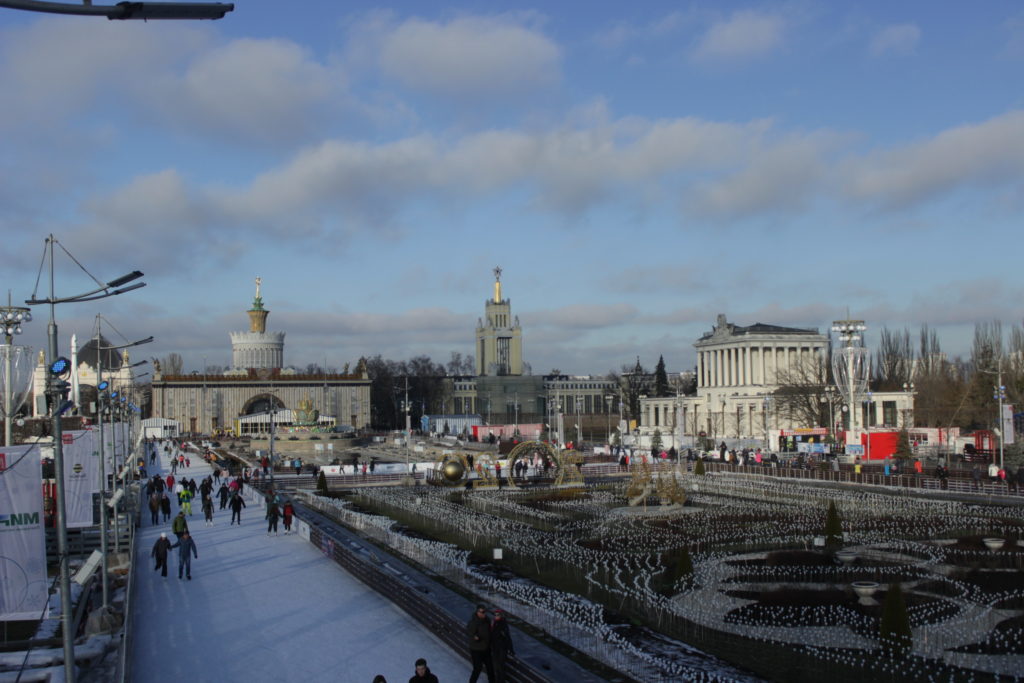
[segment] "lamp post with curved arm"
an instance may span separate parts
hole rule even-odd
[[[31,310],[25,307],[12,306],[9,293],[7,306],[0,306],[0,327],[5,337],[5,343],[2,348],[3,358],[3,409],[5,446],[12,446],[12,421],[27,396],[32,379],[31,366],[32,349],[27,346],[13,346],[13,337],[22,332],[21,323],[32,321]]]
[[[74,653],[70,584],[65,495],[61,413],[70,385],[60,379],[59,374],[68,370],[68,361],[58,356],[58,330],[55,318],[55,305],[65,303],[78,303],[106,298],[144,287],[145,283],[133,282],[144,275],[139,271],[134,271],[114,280],[104,283],[97,281],[98,287],[70,297],[56,297],[55,290],[54,245],[57,240],[50,234],[45,242],[44,259],[49,259],[49,298],[40,299],[35,296],[25,301],[28,306],[48,304],[50,315],[47,331],[48,353],[47,394],[50,400],[55,474],[59,586],[61,601],[61,617],[65,680],[72,683],[76,680]]]

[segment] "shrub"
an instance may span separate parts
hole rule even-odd
[[[698,459],[694,467],[693,473],[696,475],[705,475],[705,469],[704,464],[702,459]]]
[[[842,527],[840,518],[834,501],[830,501],[826,516],[824,532],[826,540],[826,547],[831,548],[838,548],[842,546],[843,542]]]
[[[320,495],[327,495],[328,491],[325,473],[321,471],[318,476],[316,485],[317,491]]]
[[[883,646],[887,648],[895,654],[905,654],[910,651],[912,643],[912,633],[905,600],[899,583],[894,583],[887,592],[883,605],[880,623],[880,639]]]

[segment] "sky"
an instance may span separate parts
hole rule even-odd
[[[827,2],[457,3],[302,2],[301,9],[280,2],[241,0],[225,19],[214,22],[121,22],[0,10],[0,232],[4,245],[3,284],[16,302],[32,296],[49,233],[100,281],[140,269],[148,287],[105,301],[56,307],[60,336],[90,337],[98,313],[113,326],[112,342],[157,338],[133,358],[182,354],[186,371],[230,363],[229,331],[244,330],[258,275],[271,330],[286,331],[285,364],[342,366],[368,354],[400,360],[423,354],[444,363],[452,353],[473,354],[474,329],[501,265],[504,292],[523,326],[524,356],[535,372],[603,373],[640,360],[652,368],[661,354],[673,372],[695,366],[693,343],[724,312],[731,323],[826,328],[846,315],[867,321],[869,346],[882,328],[935,328],[948,354],[967,354],[975,322],[1024,320],[1019,234],[1024,197],[1024,7],[1019,3]],[[58,249],[55,293],[65,297],[91,288],[87,276]],[[40,309],[20,342],[42,346],[48,312]]]

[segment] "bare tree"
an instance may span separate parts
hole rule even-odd
[[[169,376],[178,376],[182,374],[183,370],[183,360],[180,354],[172,352],[162,359],[160,361],[162,373]]]
[[[801,354],[798,360],[786,369],[781,369],[776,376],[779,387],[773,394],[777,415],[793,424],[803,426],[824,426],[828,421],[830,392],[825,392],[825,387],[829,385],[829,369],[825,356],[816,354]]]
[[[909,382],[913,373],[914,355],[910,332],[906,328],[901,332],[892,331],[883,326],[880,335],[879,348],[875,355],[873,385],[876,390],[885,391],[898,391],[902,389],[904,384]]]
[[[606,375],[607,379],[613,381],[619,386],[626,413],[626,418],[638,420],[640,413],[640,396],[649,393],[653,386],[653,379],[650,373],[642,366],[638,356],[635,366],[623,365],[620,372],[611,371]]]

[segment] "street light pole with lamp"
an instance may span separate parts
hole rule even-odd
[[[1006,426],[1004,416],[1004,402],[1006,399],[1006,388],[1003,383],[1001,365],[1001,358],[998,367],[998,382],[994,389],[993,398],[997,400],[998,404],[997,423],[998,430],[997,434],[1000,440],[999,456],[1000,460],[1000,470],[1004,470],[1004,454],[1005,434]],[[1010,429],[1014,428],[1013,427],[1011,418]]]
[[[105,460],[104,423],[102,417],[101,401],[109,383],[103,380],[103,352],[122,349],[148,343],[153,341],[153,337],[120,346],[105,347],[101,345],[102,336],[100,330],[101,315],[97,315],[96,328],[96,343],[97,359],[96,372],[98,432],[100,459],[99,468],[100,488],[101,562],[102,580],[102,604],[104,611],[109,605],[108,554],[108,520],[106,498],[107,490]],[[140,365],[148,361],[142,361],[135,365]]]
[[[52,234],[46,238],[43,264],[49,258],[49,278],[50,290],[48,298],[38,299],[34,291],[32,298],[25,301],[27,305],[49,305],[50,314],[47,332],[49,357],[47,379],[47,394],[51,401],[52,427],[56,496],[57,535],[59,586],[61,602],[61,618],[65,679],[69,683],[74,683],[76,676],[74,655],[69,566],[64,476],[63,441],[61,418],[63,402],[69,385],[59,380],[59,374],[67,370],[68,361],[58,356],[58,330],[55,318],[55,305],[62,303],[78,303],[106,298],[144,287],[145,283],[128,284],[143,276],[138,270],[106,283],[97,282],[97,288],[69,297],[57,297],[55,293],[55,271],[53,245],[57,242]]]
[[[12,421],[27,396],[31,383],[31,348],[13,345],[13,337],[22,332],[21,324],[32,320],[30,308],[11,305],[11,296],[9,290],[8,305],[0,308],[0,325],[5,337],[5,344],[3,348],[3,398],[4,446],[12,446]]]

